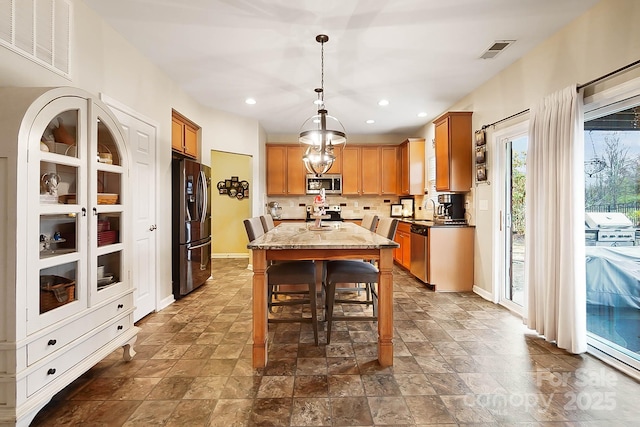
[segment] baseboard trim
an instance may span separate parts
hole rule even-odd
[[[484,299],[490,301],[490,302],[494,302],[492,293],[476,285],[474,285],[473,288],[473,292],[477,294]]]
[[[237,258],[249,258],[249,254],[247,253],[216,253],[211,255],[212,260],[213,259],[218,259]]]
[[[175,302],[175,299],[173,295],[169,295],[158,302],[158,307],[157,311],[160,311]]]

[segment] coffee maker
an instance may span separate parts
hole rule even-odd
[[[462,224],[466,223],[465,214],[465,195],[457,193],[446,193],[438,195],[438,201],[439,205],[437,210],[437,214],[435,218],[436,222],[448,224]]]

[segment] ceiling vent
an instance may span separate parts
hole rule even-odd
[[[515,42],[515,40],[497,40],[479,57],[482,59],[491,59],[495,57],[509,46]]]
[[[71,36],[72,0],[0,0],[0,46],[4,46],[51,70],[68,77],[70,73],[70,50]]]

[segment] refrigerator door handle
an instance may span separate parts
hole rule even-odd
[[[211,244],[211,237],[208,237],[205,241],[199,244],[195,245],[192,246],[190,243],[186,244],[186,248],[187,250],[191,250],[198,249]]]
[[[202,195],[201,199],[202,203],[200,213],[200,220],[203,224],[206,220],[207,214],[208,198],[207,189],[208,191],[206,177],[203,171],[200,171],[199,179],[201,188],[201,195]]]

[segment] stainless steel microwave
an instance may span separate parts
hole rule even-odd
[[[342,174],[326,174],[319,176],[319,177],[313,174],[307,174],[306,179],[306,194],[320,194],[320,189],[325,188],[325,194],[342,194]]]

